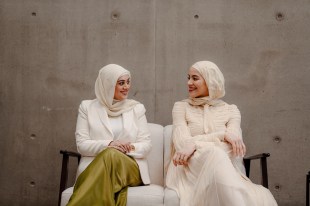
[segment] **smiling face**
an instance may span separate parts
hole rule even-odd
[[[128,93],[131,85],[130,78],[131,77],[127,74],[118,78],[115,88],[114,97],[114,99],[122,101],[128,97]]]
[[[204,79],[197,70],[192,67],[191,67],[188,72],[188,86],[189,96],[193,98],[209,96],[209,93],[207,85]]]

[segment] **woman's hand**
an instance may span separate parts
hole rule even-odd
[[[175,166],[180,165],[187,165],[190,158],[193,154],[195,152],[196,148],[195,144],[191,143],[189,143],[185,145],[181,150],[176,152],[173,157],[173,162]]]
[[[129,153],[132,149],[131,142],[124,140],[117,140],[110,142],[110,143],[108,147],[114,148],[124,153]]]
[[[244,157],[244,156],[246,152],[246,147],[241,137],[239,136],[234,135],[233,133],[227,132],[225,134],[224,140],[231,144],[232,145],[233,153],[235,156],[239,156]]]

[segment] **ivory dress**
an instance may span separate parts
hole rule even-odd
[[[256,185],[249,180],[244,173],[244,167],[242,162],[242,158],[236,158],[232,156],[232,150],[230,144],[224,141],[224,133],[228,131],[241,136],[240,122],[241,120],[239,109],[234,105],[229,105],[223,101],[219,101],[214,105],[207,104],[198,106],[192,105],[185,101],[175,103],[173,110],[173,144],[176,151],[180,150],[187,142],[193,142],[196,146],[196,150],[190,160],[188,166],[176,166],[171,162],[168,168],[166,183],[168,187],[176,191],[180,199],[180,206],[276,206],[277,204],[269,190],[260,185]]]

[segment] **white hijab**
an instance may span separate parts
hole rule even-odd
[[[224,101],[220,100],[225,94],[225,90],[224,85],[225,81],[222,73],[217,66],[217,65],[212,62],[208,61],[200,61],[195,63],[192,67],[197,70],[204,79],[207,85],[209,93],[209,96],[193,98],[191,97],[182,101],[187,102],[192,105],[197,106],[204,106],[204,130],[207,135],[211,131],[215,131],[215,127],[213,119],[211,117],[214,116],[209,114],[213,112],[209,108],[210,106],[215,107],[222,106],[226,105]]]
[[[118,78],[124,75],[129,75],[130,77],[130,72],[122,67],[118,65],[114,64],[110,64],[105,66],[99,71],[99,74],[95,83],[95,91],[96,97],[99,101],[104,107],[108,114],[108,115],[113,116],[118,116],[125,112],[126,112],[134,108],[135,105],[140,103],[136,101],[131,99],[125,99],[121,101],[114,100],[114,96],[115,88]]]
[[[204,79],[207,85],[209,92],[209,96],[203,97],[193,98],[189,97],[188,99],[184,100],[192,105],[203,105],[207,104],[211,106],[213,106],[220,105],[224,103],[220,98],[224,97],[225,93],[225,88],[224,86],[225,82],[224,77],[222,73],[217,66],[217,65],[212,62],[208,61],[199,61],[192,65],[193,68],[197,70]]]

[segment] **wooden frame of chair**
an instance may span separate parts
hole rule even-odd
[[[306,176],[306,206],[309,206],[309,191],[310,177],[310,170]]]
[[[253,155],[255,156],[246,157],[242,160],[244,160],[245,170],[246,168],[246,174],[248,178],[250,174],[250,168],[251,160],[253,160],[260,159],[261,177],[261,183],[264,187],[268,188],[268,180],[267,163],[267,158],[271,156],[270,155],[269,153],[260,153],[262,154]]]

